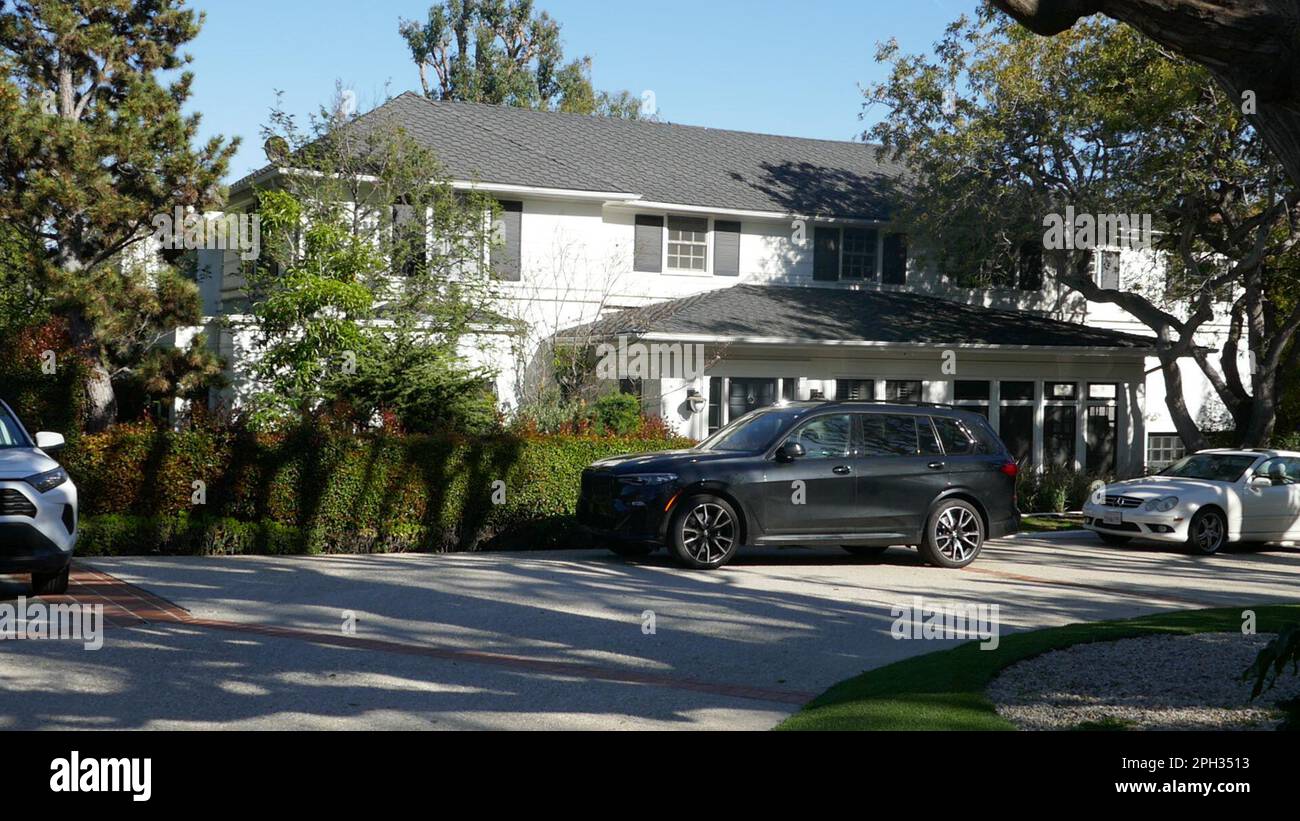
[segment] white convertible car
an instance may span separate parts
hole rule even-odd
[[[1122,544],[1134,538],[1186,544],[1193,552],[1210,556],[1231,542],[1300,542],[1300,453],[1272,450],[1226,450],[1206,450],[1186,457],[1155,475],[1108,485],[1094,492],[1084,507],[1085,526],[1110,544]]]

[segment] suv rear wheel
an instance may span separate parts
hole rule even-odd
[[[918,547],[920,555],[926,563],[945,568],[959,568],[969,565],[981,552],[985,537],[985,531],[982,518],[974,506],[959,499],[943,500],[934,507],[926,523],[922,542]]]
[[[739,547],[741,528],[740,520],[735,510],[726,500],[710,495],[696,495],[680,504],[672,520],[669,531],[669,543],[674,556],[683,564],[694,569],[714,569],[722,566],[732,559]]]

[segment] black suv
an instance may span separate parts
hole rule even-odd
[[[817,402],[782,405],[758,410],[735,421],[692,449],[616,457],[598,461],[583,471],[578,520],[620,555],[647,555],[665,544],[682,564],[695,568],[717,568],[730,561],[741,544],[760,546],[835,544],[857,555],[877,555],[892,545],[916,545],[926,563],[949,568],[964,567],[977,557],[985,540],[1016,532],[1020,526],[1015,497],[1017,464],[982,416],[946,406],[849,402]]]

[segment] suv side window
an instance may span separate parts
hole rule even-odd
[[[918,446],[918,421],[924,421],[923,417],[899,414],[882,414],[871,413],[860,415],[863,431],[863,442],[862,455],[869,456],[900,455],[916,455],[922,451]]]
[[[977,444],[961,423],[952,417],[931,417],[947,455],[972,455],[979,452]]]
[[[845,457],[849,454],[852,431],[852,417],[848,414],[834,414],[814,418],[805,423],[789,436],[786,442],[797,442],[804,447],[808,459]]]

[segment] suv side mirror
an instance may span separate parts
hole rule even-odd
[[[798,442],[787,442],[778,449],[776,455],[779,461],[789,462],[806,456],[806,449]]]
[[[64,436],[58,433],[46,432],[38,432],[35,436],[35,441],[36,447],[47,452],[55,452],[61,450],[65,447],[66,443]]]
[[[1273,482],[1267,475],[1254,475],[1249,483],[1251,487],[1258,488],[1273,487]]]

